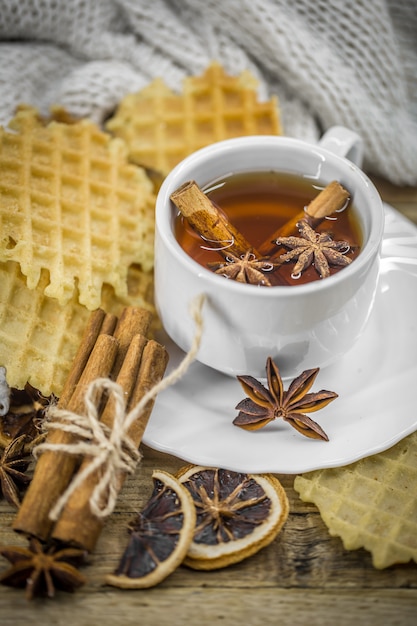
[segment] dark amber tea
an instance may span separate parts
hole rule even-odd
[[[297,285],[321,279],[317,266],[320,256],[313,256],[317,246],[312,245],[308,238],[312,233],[301,232],[294,224],[290,233],[286,228],[285,237],[298,237],[297,241],[284,240],[286,244],[274,242],[280,229],[287,225],[303,212],[313,199],[324,189],[325,185],[315,180],[287,173],[268,171],[231,174],[204,187],[203,191],[226,218],[247,240],[260,257],[270,259],[274,264],[265,265],[265,273],[271,285]],[[329,254],[330,259],[336,259],[343,255],[351,261],[359,254],[362,238],[354,206],[349,200],[339,211],[317,223],[313,222],[313,229],[319,242],[325,242],[323,248],[327,254],[328,241],[337,242],[336,255]],[[175,220],[175,232],[178,242],[191,257],[203,266],[212,269],[223,263],[232,263],[234,258],[225,256],[223,242],[207,241],[196,232],[180,213]],[[293,273],[296,263],[303,251],[308,255],[301,258],[308,261],[302,272]],[[339,271],[344,265],[329,263],[329,275]],[[287,261],[281,258],[286,254],[291,258]],[[347,245],[337,245],[344,241]]]

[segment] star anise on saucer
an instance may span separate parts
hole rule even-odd
[[[30,483],[31,479],[26,473],[30,463],[31,459],[30,455],[24,449],[26,439],[26,435],[21,435],[8,444],[0,458],[0,492],[8,503],[17,508],[20,506],[20,492]]]
[[[347,266],[353,260],[345,255],[350,249],[350,244],[346,241],[334,241],[330,233],[326,232],[318,233],[304,220],[299,221],[297,227],[301,236],[279,237],[273,241],[278,245],[289,248],[288,252],[279,256],[280,261],[285,262],[297,260],[293,270],[293,275],[298,275],[313,264],[321,278],[327,278],[330,274],[329,265],[334,266]]]
[[[260,382],[251,376],[241,376],[237,377],[248,397],[243,400],[235,407],[240,412],[232,423],[247,430],[256,430],[261,428],[276,419],[281,418],[302,434],[310,438],[328,441],[328,437],[320,426],[305,414],[316,411],[324,407],[339,395],[331,391],[322,390],[316,393],[308,393],[312,386],[319,372],[319,368],[305,370],[299,376],[294,379],[286,392],[278,367],[269,356],[266,367],[268,389],[263,386]]]
[[[26,595],[29,600],[37,596],[43,596],[54,597],[56,589],[67,591],[73,591],[84,584],[86,580],[85,576],[78,571],[77,566],[83,563],[85,556],[85,551],[69,547],[59,548],[54,545],[44,545],[35,538],[31,538],[28,548],[17,546],[1,546],[0,553],[12,565],[0,575],[0,583],[7,586],[22,588],[26,588]]]
[[[265,273],[274,271],[278,264],[266,258],[258,259],[250,249],[243,256],[239,257],[229,252],[224,261],[208,263],[208,267],[217,274],[242,283],[264,286],[271,286],[271,282]]]

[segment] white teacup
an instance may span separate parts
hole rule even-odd
[[[384,214],[381,199],[373,184],[361,170],[362,142],[358,135],[342,127],[332,127],[317,145],[281,136],[251,136],[222,141],[193,153],[173,169],[162,184],[156,203],[155,284],[156,306],[166,332],[181,349],[186,351],[190,348],[195,330],[189,311],[190,303],[201,293],[207,296],[203,311],[204,328],[197,360],[228,375],[248,374],[264,378],[267,357],[272,356],[284,377],[296,377],[303,369],[327,366],[344,355],[361,335],[371,311],[377,286],[380,248],[383,234]],[[176,211],[169,196],[186,181],[195,180],[200,187],[230,172],[261,171],[272,170],[289,172],[314,179],[325,185],[336,179],[351,192],[364,239],[360,255],[348,266],[330,277],[299,286],[260,287],[236,282],[216,275],[193,260],[180,246],[175,237],[173,227]]]

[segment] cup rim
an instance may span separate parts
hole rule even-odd
[[[163,182],[158,192],[156,200],[155,217],[156,232],[182,266],[216,289],[226,289],[232,293],[254,295],[256,290],[257,297],[271,299],[279,293],[291,297],[299,297],[314,292],[324,292],[360,272],[378,250],[382,240],[384,225],[384,212],[381,198],[369,177],[358,167],[346,159],[317,144],[311,144],[301,139],[277,135],[254,135],[228,139],[213,143],[194,152],[186,157],[172,169]],[[187,172],[192,168],[199,167],[208,160],[225,151],[235,152],[243,148],[259,147],[263,146],[292,146],[315,152],[326,159],[330,159],[343,170],[348,163],[349,169],[354,170],[370,197],[372,209],[372,230],[360,253],[349,266],[323,280],[297,285],[279,285],[267,288],[257,285],[243,284],[233,280],[225,280],[201,265],[186,253],[175,238],[171,223],[173,203],[170,199],[171,193],[187,180],[193,179],[193,175],[185,176],[183,172]]]

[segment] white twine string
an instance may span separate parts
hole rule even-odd
[[[79,471],[49,513],[49,518],[54,521],[58,519],[65,505],[75,490],[94,472],[101,468],[101,477],[94,488],[90,498],[91,511],[99,518],[103,518],[111,514],[114,508],[120,486],[119,479],[120,473],[133,473],[141,457],[139,452],[129,437],[128,432],[133,423],[140,417],[148,404],[161,392],[174,384],[184,375],[195,358],[200,346],[203,327],[202,309],[206,295],[200,294],[191,304],[190,311],[196,326],[191,347],[179,365],[168,375],[150,389],[136,406],[127,413],[125,395],[121,386],[107,378],[96,379],[88,386],[85,396],[86,415],[82,416],[55,406],[50,407],[47,421],[45,425],[48,430],[57,429],[76,435],[83,440],[68,444],[41,443],[34,450],[35,457],[46,450],[91,457],[92,461]],[[110,429],[100,422],[97,407],[105,390],[115,402],[113,427]]]

